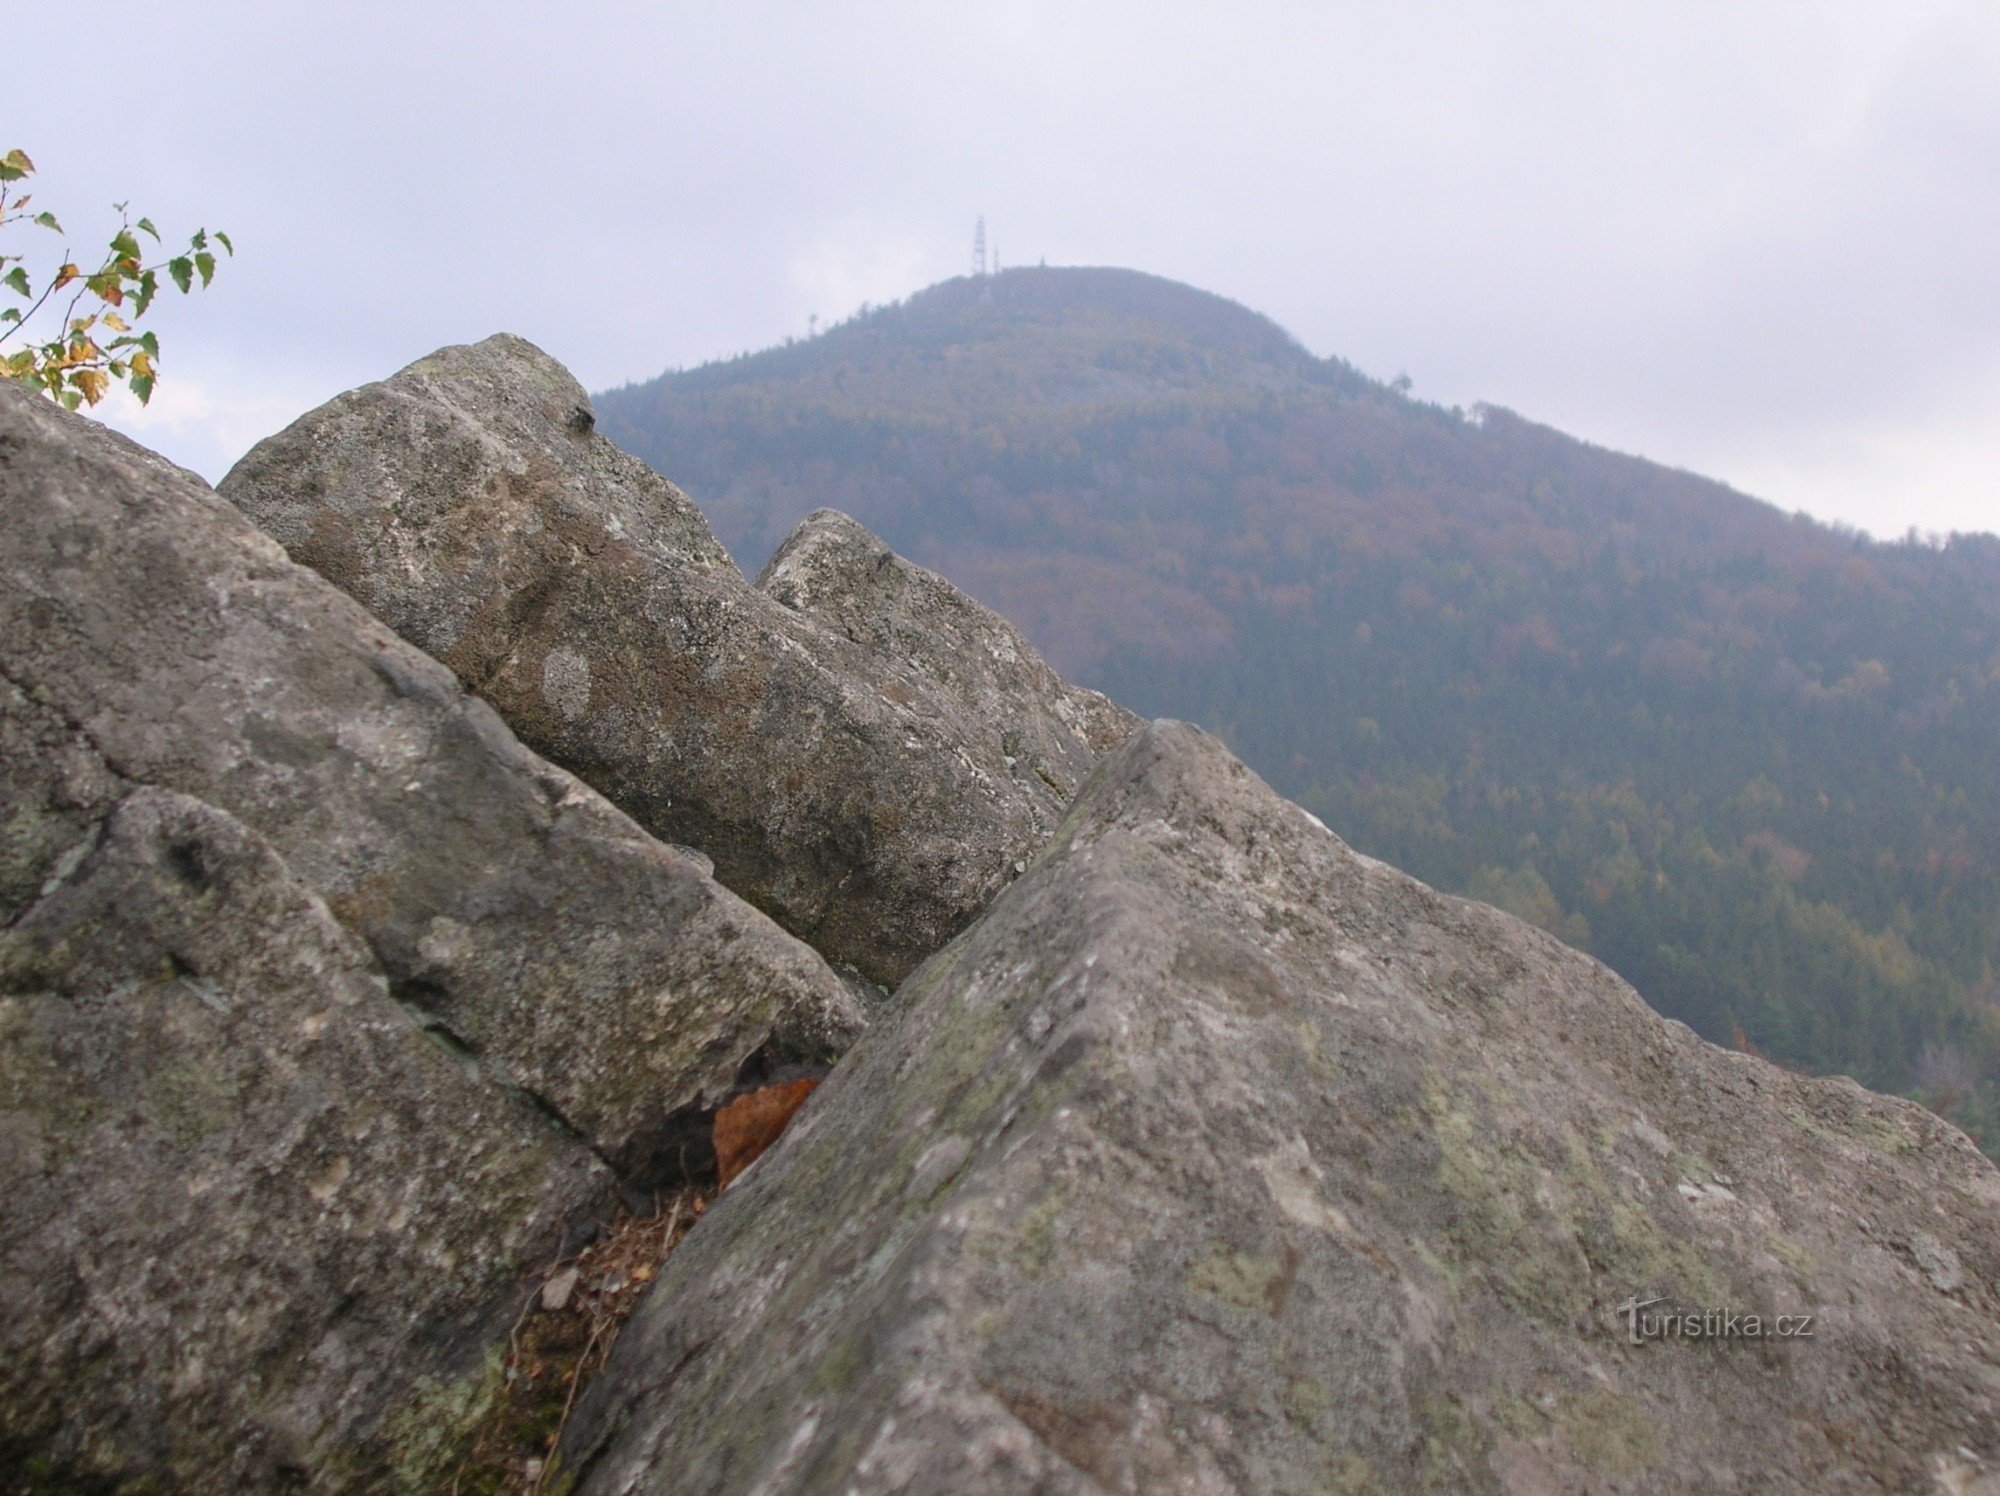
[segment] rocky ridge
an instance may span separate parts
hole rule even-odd
[[[823,525],[791,547],[796,563],[775,596],[747,584],[683,493],[595,433],[586,395],[558,363],[523,340],[503,336],[438,352],[386,380],[340,396],[254,448],[219,488],[288,549],[454,671],[538,751],[573,770],[663,839],[700,847],[722,881],[835,961],[886,988],[963,927],[1053,830],[1078,773],[1121,721],[1116,709],[1081,692],[967,691],[936,673],[938,660],[1006,651],[992,666],[1037,684],[1055,679],[1023,638],[928,575],[891,566],[889,580],[930,605],[889,655],[800,570]],[[912,633],[946,631],[911,649]]]
[[[643,1190],[679,1168],[688,1122],[728,1098],[747,1067],[831,1061],[863,1023],[850,989],[813,953],[571,777],[524,750],[488,706],[263,535],[192,475],[7,383],[0,390],[0,1186],[11,1205],[0,1221],[0,1449],[90,1477],[263,1488],[299,1467],[336,1486],[336,1466],[370,1489],[382,1470],[421,1464],[441,1407],[474,1402],[523,1275],[610,1207],[620,1185]]]

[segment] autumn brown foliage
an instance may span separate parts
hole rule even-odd
[[[775,1142],[819,1082],[808,1078],[774,1084],[743,1094],[723,1106],[716,1114],[713,1135],[719,1186],[725,1188]]]

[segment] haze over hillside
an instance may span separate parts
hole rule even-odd
[[[1710,1037],[1922,1096],[1993,1144],[2000,1003],[2000,538],[1885,544],[1778,510],[1702,478],[1596,448],[1503,410],[1441,410],[1305,350],[1270,320],[1210,294],[1123,269],[1027,269],[947,282],[805,341],[606,393],[597,402],[604,431],[689,490],[741,565],[753,572],[798,518],[821,504],[840,508],[1017,621],[1059,667],[1143,713],[1200,721],[1363,850],[1534,919],[1617,968],[1659,1007]]]

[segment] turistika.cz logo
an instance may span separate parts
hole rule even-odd
[[[1666,1299],[1657,1297],[1645,1300],[1629,1299],[1618,1306],[1616,1313],[1623,1319],[1628,1342],[1634,1346],[1651,1341],[1678,1340],[1778,1339],[1783,1340],[1810,1339],[1815,1338],[1815,1315],[1810,1313],[1769,1315],[1730,1309],[1687,1311],[1670,1309],[1647,1313]]]

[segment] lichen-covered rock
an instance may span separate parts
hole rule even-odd
[[[855,520],[833,509],[818,509],[801,522],[764,567],[756,586],[795,610],[812,616],[896,668],[941,687],[959,699],[974,719],[998,733],[1004,756],[1041,778],[1066,804],[1101,754],[1115,748],[1141,725],[1141,720],[1100,693],[1065,682],[1014,626],[937,575],[898,556]]]
[[[450,676],[265,537],[195,477],[10,383],[0,385],[0,1202],[0,1485],[26,1471],[58,1489],[224,1490],[278,1488],[430,1491],[483,1402],[525,1276],[591,1227],[619,1191],[674,1172],[703,1112],[731,1094],[744,1067],[828,1061],[860,1028],[854,995],[820,958],[581,784],[528,752]]]
[[[216,804],[259,833],[379,959],[399,998],[554,1111],[629,1175],[643,1176],[665,1120],[700,1098],[719,1099],[751,1052],[772,1046],[795,1058],[831,1058],[859,1028],[856,1000],[820,959],[711,879],[693,858],[661,846],[594,792],[524,749],[485,704],[465,694],[451,675],[283,552],[197,479],[95,426],[7,385],[0,393],[0,670],[7,765],[0,773],[0,890],[18,900],[126,788],[153,784]]]
[[[1498,911],[1446,897],[1352,851],[1191,727],[1155,723],[1100,766],[1039,861],[906,985],[907,1016],[872,1032],[684,1244],[585,1400],[566,1447],[582,1492],[1257,1492],[1962,1491],[1988,1488],[2000,1469],[2000,1174],[1962,1135],[1918,1107],[1713,1047],[1651,1011],[1603,966]],[[1644,1314],[1731,1315],[1650,1339]],[[1775,1337],[1779,1316],[1810,1316],[1810,1336]]]
[[[128,792],[0,939],[0,1389],[0,1487],[26,1471],[31,1491],[94,1477],[147,1490],[266,1490],[312,1476],[324,1488],[438,1490],[455,1450],[455,1432],[489,1389],[518,1284],[607,1204],[612,1176],[597,1158],[517,1096],[480,1078],[392,1002],[370,954],[257,836],[228,814],[187,796],[145,787]],[[465,1405],[441,1420],[439,1401]]]
[[[555,360],[520,339],[501,335],[472,346],[447,348],[382,381],[342,395],[253,449],[220,488],[290,550],[459,674],[531,747],[578,773],[661,838],[698,847],[713,859],[718,878],[837,961],[888,987],[976,915],[1059,821],[1075,751],[1011,753],[1007,743],[1029,721],[1038,744],[1073,734],[1074,701],[1013,700],[997,721],[935,676],[936,652],[891,659],[747,584],[683,494],[592,431],[586,395]],[[1053,782],[1034,770],[1036,753],[1053,766]]]

